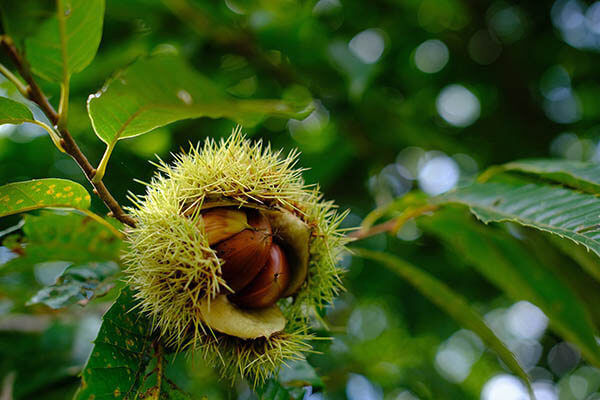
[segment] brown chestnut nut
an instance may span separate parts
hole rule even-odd
[[[260,212],[253,210],[248,210],[247,215],[250,228],[244,230],[225,240],[218,243],[213,247],[216,252],[218,257],[225,263],[222,266],[222,275],[228,286],[236,292],[248,285],[259,273],[268,260],[272,242],[272,233],[271,226],[268,219]]]
[[[229,296],[230,300],[234,303],[242,307],[255,308],[260,308],[267,307],[275,303],[281,296],[287,287],[290,281],[290,269],[288,265],[286,257],[280,246],[273,243],[270,250],[269,258],[265,266],[254,280],[239,292]]]
[[[201,216],[203,221],[204,229],[209,245],[212,245],[229,238],[247,228],[251,227],[248,223],[246,214],[243,210],[228,208],[221,208],[212,209],[202,212]]]

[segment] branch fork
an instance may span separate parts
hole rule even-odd
[[[23,96],[32,101],[40,108],[55,127],[60,137],[59,144],[65,152],[71,156],[80,167],[94,188],[94,193],[100,197],[110,211],[109,215],[131,227],[135,227],[135,220],[126,214],[99,177],[96,176],[96,170],[85,156],[68,130],[63,116],[56,112],[35,80],[26,61],[14,44],[13,39],[3,34],[0,38],[0,46],[8,56],[27,85],[23,85],[18,78],[1,64],[0,73],[14,83]],[[62,98],[61,104],[69,100]],[[63,105],[61,111],[67,108]]]

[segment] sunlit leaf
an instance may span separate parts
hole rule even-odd
[[[478,313],[468,304],[467,300],[444,284],[417,267],[393,255],[381,252],[354,248],[353,251],[357,256],[367,258],[379,262],[400,276],[466,328],[477,334],[488,347],[497,353],[507,366],[529,386],[529,378],[514,355],[489,327]]]
[[[567,340],[578,345],[585,357],[596,365],[600,365],[600,348],[596,342],[594,325],[589,313],[581,299],[573,293],[570,287],[556,276],[551,269],[547,268],[513,236],[501,230],[488,228],[465,217],[461,210],[444,210],[431,217],[423,217],[419,222],[423,228],[439,237],[454,251],[458,252],[463,260],[473,267],[514,300],[527,300],[537,305],[549,317],[551,326]]]
[[[140,60],[110,80],[101,91],[89,97],[88,110],[95,132],[105,143],[110,144],[120,139],[135,136],[175,121],[188,118],[209,117],[214,118],[227,117],[244,124],[252,124],[267,115],[294,117],[305,115],[308,110],[306,104],[299,105],[279,100],[236,100],[229,97],[211,81],[191,68],[178,57],[166,56],[159,56]]]
[[[112,279],[120,270],[119,266],[111,261],[106,262],[90,263],[79,265],[72,265],[66,268],[53,285],[41,289],[28,303],[28,305],[39,303],[43,303],[54,309],[60,308],[77,303],[84,305],[94,297],[103,295],[112,287],[109,283]]]
[[[532,174],[592,193],[600,193],[600,164],[596,163],[559,159],[527,159],[507,163],[499,168],[503,170],[513,170]]]
[[[88,209],[91,201],[90,196],[84,187],[77,183],[69,180],[52,178],[42,179],[11,183],[0,187],[0,217],[42,208],[59,208]]]
[[[25,53],[34,73],[50,81],[61,82],[64,77],[83,70],[93,60],[99,45],[101,37],[105,4],[104,0],[58,0],[54,15],[41,23],[34,36],[25,39]]]
[[[24,122],[28,122],[34,119],[33,115],[29,108],[23,104],[5,97],[0,97],[0,124],[20,124]]]
[[[528,183],[518,183],[495,182],[491,183],[476,183],[467,187],[461,188],[439,198],[439,202],[449,202],[467,205],[476,216],[485,223],[493,222],[510,221],[561,236],[582,245],[600,256],[600,199],[593,195],[580,193],[564,188],[547,185]]]

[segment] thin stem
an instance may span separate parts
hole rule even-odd
[[[29,120],[31,121],[26,121],[35,124],[45,129],[49,134],[51,139],[56,146],[61,152],[66,153],[65,149],[62,146],[61,142],[61,138],[56,131],[46,124],[40,121],[36,120]]]
[[[94,193],[100,197],[110,211],[110,215],[123,223],[132,227],[136,226],[136,221],[125,213],[106,187],[102,181],[96,182],[91,181],[97,172],[81,150],[69,132],[66,126],[58,126],[58,130],[61,136],[60,144],[67,154],[71,156],[80,167],[94,188]],[[36,103],[53,124],[58,124],[59,116],[38,85],[21,54],[16,48],[11,38],[7,36],[0,36],[0,47],[3,48],[12,61],[21,76],[28,84],[27,98]]]
[[[487,169],[481,174],[479,176],[477,179],[478,184],[479,183],[485,183],[495,175],[502,172],[506,169],[504,166],[500,165],[501,166],[492,166]]]
[[[13,63],[19,73],[29,86],[27,89],[27,98],[37,104],[47,116],[52,124],[56,124],[58,120],[58,116],[51,105],[46,98],[37,84],[30,71],[27,64],[20,53],[15,46],[12,38],[2,34],[0,37],[0,45],[5,51]]]
[[[107,228],[117,237],[121,239],[125,238],[124,237],[123,233],[121,232],[103,218],[96,214],[86,209],[78,209],[78,210],[94,220]]]
[[[67,44],[66,41],[66,19],[65,12],[62,0],[56,0],[57,6],[57,17],[58,21],[61,45],[62,69],[61,93],[58,112],[58,120],[57,125],[61,128],[65,128],[66,126],[68,115],[69,92],[70,80],[70,76],[66,51]]]
[[[58,112],[59,118],[57,125],[64,130],[66,127],[66,122],[68,118],[69,91],[70,81],[70,77],[67,76],[65,81],[61,85],[61,93]]]
[[[28,98],[28,88],[24,85],[22,83],[10,70],[0,63],[0,74],[4,75],[7,79],[8,80],[14,84],[19,92],[26,98]]]
[[[353,232],[347,235],[355,240],[361,240],[381,233],[388,232],[392,234],[396,234],[408,220],[415,218],[435,210],[439,207],[436,205],[426,205],[421,207],[406,210],[399,216],[385,222],[366,229],[361,229]]]
[[[92,181],[95,182],[100,182],[103,178],[105,174],[108,162],[115,146],[117,141],[116,140],[109,144],[108,144],[100,162],[97,169]]]
[[[157,364],[155,370],[157,377],[157,382],[150,395],[149,399],[159,400],[160,398],[162,387],[164,371],[164,358],[163,349],[159,341],[157,339],[153,344],[154,350],[154,354],[157,359]]]

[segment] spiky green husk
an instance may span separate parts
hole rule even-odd
[[[199,349],[209,364],[218,366],[222,378],[227,379],[238,376],[244,378],[254,387],[262,383],[277,372],[285,361],[299,360],[304,358],[304,353],[313,350],[308,341],[314,338],[303,329],[291,330],[287,328],[285,332],[278,333],[268,339],[262,338],[248,341],[230,336],[219,334],[205,338]]]
[[[237,128],[227,140],[207,140],[203,147],[192,147],[187,154],[176,155],[172,166],[162,162],[157,165],[160,171],[147,186],[146,195],[132,198],[135,207],[128,209],[138,224],[128,232],[129,251],[125,257],[131,284],[136,290],[142,311],[150,316],[167,345],[180,349],[190,347],[202,350],[205,358],[218,361],[223,377],[234,378],[239,374],[258,384],[277,370],[285,360],[299,357],[309,348],[307,328],[309,313],[330,303],[341,288],[340,270],[335,266],[347,240],[338,228],[345,214],[338,214],[333,203],[323,201],[318,188],[306,186],[301,176],[302,170],[295,167],[298,152],[291,152],[286,158],[260,141],[252,143]],[[281,300],[281,307],[288,321],[285,331],[268,339],[243,340],[213,332],[202,323],[197,305],[202,297],[214,297],[223,281],[220,276],[220,262],[206,240],[198,211],[204,204],[224,201],[243,206],[255,206],[289,210],[311,227],[309,272],[307,279],[291,304]]]

